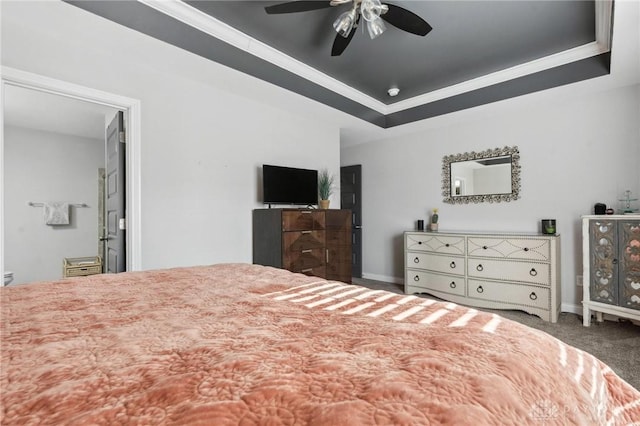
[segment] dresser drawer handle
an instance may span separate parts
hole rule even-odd
[[[310,234],[313,232],[309,230],[305,230],[307,231],[301,231],[301,234]]]
[[[451,244],[447,243],[446,242],[445,247],[450,247],[450,245]]]
[[[526,252],[530,251],[529,250],[529,248],[525,247],[523,250]]]
[[[305,269],[301,270],[301,273],[307,274],[305,273],[310,273],[314,270],[311,268],[307,268],[309,269]]]
[[[529,296],[531,300],[537,300],[538,296],[534,293],[536,292],[532,292]]]
[[[309,211],[302,211],[299,213],[304,214],[310,214],[313,212]]]
[[[312,251],[312,249],[307,249],[303,250],[300,252],[305,254],[307,253],[311,253]]]
[[[422,241],[419,241],[418,244],[421,245],[422,243]]]
[[[477,290],[478,293],[483,293],[484,291],[483,287],[482,286],[478,286],[476,290]]]
[[[484,269],[482,264],[478,264],[476,268],[476,270],[481,272]]]
[[[414,261],[415,264],[418,264],[420,261],[418,257],[415,257],[413,261]]]
[[[532,268],[529,273],[530,273],[530,275],[535,277],[536,275],[537,277],[538,273],[535,268]]]
[[[414,276],[414,281],[417,282],[420,280],[419,276],[417,275]]]
[[[456,288],[456,283],[454,282],[452,282],[449,284],[452,289]]]
[[[456,267],[456,265],[455,261],[452,261],[450,264],[450,268],[453,269],[457,268]]]
[[[487,250],[488,248],[485,244],[482,248],[482,249]]]

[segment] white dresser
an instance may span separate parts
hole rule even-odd
[[[438,232],[417,232],[404,233],[405,267],[405,294],[427,293],[446,300],[465,305],[485,308],[522,310],[552,322],[557,322],[561,300],[560,293],[560,235]]]

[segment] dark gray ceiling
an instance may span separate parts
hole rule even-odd
[[[331,46],[336,35],[332,25],[337,16],[350,8],[351,4],[312,11],[278,15],[266,15],[264,6],[283,2],[247,1],[188,1],[189,4],[247,34],[315,68],[384,103],[396,102],[585,44],[595,40],[595,6],[593,2],[569,1],[418,1],[390,2],[418,14],[432,26],[433,30],[425,37],[413,35],[389,25],[387,31],[372,41],[361,27],[345,52],[339,57],[330,57]],[[387,96],[387,89],[396,85],[403,90],[394,98]]]
[[[312,11],[279,15],[266,15],[264,7],[283,1],[187,1],[187,3],[199,10],[384,104],[389,105],[596,41],[595,1],[564,1],[389,1],[418,14],[434,28],[425,38],[407,33],[388,24],[386,32],[373,41],[360,29],[344,53],[338,57],[330,57],[331,46],[336,35],[331,23],[350,6],[345,5]],[[69,1],[71,3],[129,27],[316,100],[383,127],[389,127],[486,103],[606,74],[609,70],[609,54],[602,54],[457,95],[385,114],[245,52],[140,3],[127,1]],[[400,94],[394,98],[388,96],[387,89],[393,86],[400,88]]]

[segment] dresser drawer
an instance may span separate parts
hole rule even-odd
[[[295,251],[299,251],[317,248],[323,248],[325,244],[325,231],[292,231],[283,233],[283,252]]]
[[[505,259],[518,259],[527,260],[550,261],[550,243],[548,239],[506,238],[474,237],[468,237],[468,255],[473,256],[491,257]]]
[[[465,255],[465,240],[464,236],[442,236],[435,233],[407,233],[405,241],[406,250],[430,252],[445,254],[450,254]]]
[[[324,211],[298,210],[287,210],[282,212],[282,231],[293,231],[312,230],[325,229],[325,215]]]
[[[465,259],[461,257],[441,255],[435,255],[427,253],[413,252],[407,252],[406,266],[407,268],[428,270],[442,273],[464,275],[465,271]]]
[[[465,296],[465,279],[461,276],[451,276],[443,275],[422,271],[409,269],[407,272],[407,285],[413,288],[417,287],[456,295]]]
[[[518,284],[489,282],[469,279],[468,284],[468,297],[493,302],[499,302],[508,303],[515,306],[519,305],[524,306],[529,306],[546,310],[550,310],[550,294],[548,288],[544,288]]]
[[[510,262],[497,260],[468,258],[468,277],[524,282],[543,285],[550,285],[550,265],[530,262]]]
[[[306,273],[313,268],[324,267],[326,253],[324,248],[320,248],[318,249],[309,249],[298,252],[288,252],[283,257],[283,267],[293,272],[302,272]]]

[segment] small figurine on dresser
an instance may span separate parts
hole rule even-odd
[[[438,213],[438,209],[436,208],[435,207],[432,211],[431,219],[430,224],[430,230],[433,231],[438,231],[438,217],[439,219]]]

